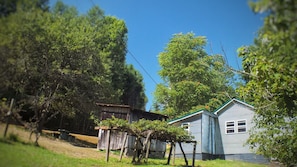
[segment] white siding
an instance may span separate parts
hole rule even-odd
[[[189,122],[190,124],[190,128],[189,128],[191,135],[193,135],[195,137],[194,140],[197,141],[196,152],[197,153],[201,153],[201,119],[201,115],[203,114],[199,114],[199,115],[192,117],[176,123],[172,126],[181,126],[182,123],[186,123]],[[182,143],[182,145],[183,149],[186,154],[192,154],[193,152],[193,144],[191,143]],[[182,154],[182,153],[178,144],[176,144],[176,154]]]
[[[222,138],[222,142],[224,151],[224,154],[234,154],[247,153],[251,153],[251,152],[248,147],[249,146],[244,146],[249,136],[248,131],[252,125],[251,124],[252,119],[254,114],[254,112],[251,108],[239,103],[232,103],[227,107],[223,110],[218,113],[219,117],[218,116],[219,121],[219,125]],[[226,134],[226,129],[225,131],[226,125],[226,121],[235,121],[235,125],[236,123],[241,120],[246,120],[246,124],[247,130],[246,128],[246,133],[237,133],[237,129],[234,134]],[[238,126],[236,125],[235,126],[235,130]]]

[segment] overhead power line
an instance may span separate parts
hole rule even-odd
[[[133,53],[128,50],[128,47],[127,50],[127,54],[128,52],[131,56],[141,68],[149,77],[156,85],[158,84],[150,74],[143,66],[137,59],[133,54]],[[89,0],[92,4],[93,6],[97,6],[96,5],[93,0]]]
[[[137,63],[142,69],[149,77],[156,85],[158,84],[149,73],[142,65],[131,52],[127,49],[127,51],[131,56]]]

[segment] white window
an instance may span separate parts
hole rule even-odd
[[[226,129],[225,133],[227,134],[231,134],[235,133],[235,121],[227,121],[226,124],[225,130]]]
[[[182,123],[181,126],[183,129],[189,132],[190,130],[190,123]]]
[[[246,120],[239,120],[235,121],[234,120],[230,121],[226,121],[225,126],[225,133],[227,134],[242,133],[246,133],[247,131],[247,125]]]
[[[237,123],[237,127],[238,133],[245,133],[247,130],[246,124],[246,120],[238,120]]]

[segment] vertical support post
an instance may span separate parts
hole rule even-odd
[[[138,161],[139,161],[143,158],[145,157],[145,152],[148,146],[146,145],[148,145],[148,141],[150,141],[150,137],[153,132],[154,131],[149,131],[149,133],[148,133],[146,138],[142,146],[141,153],[140,153]]]
[[[181,142],[178,142],[181,150],[183,154],[186,165],[187,167],[188,165],[188,161],[186,157],[185,153],[182,147]]]
[[[135,138],[134,149],[134,154],[132,159],[132,163],[133,163],[137,162],[135,161],[137,154],[138,147],[137,149],[138,143],[138,139],[139,141],[138,137]]]
[[[171,142],[170,145],[170,149],[167,162],[167,166],[168,164],[169,166],[171,157],[173,146],[173,142]]]
[[[197,143],[198,142],[194,141],[193,149],[193,153],[192,166],[193,167],[195,166],[195,161],[196,147]]]
[[[145,162],[148,162],[149,151],[150,151],[151,140],[149,140],[147,146],[147,148],[145,158]]]
[[[109,160],[110,146],[110,141],[111,131],[109,128],[107,131],[106,146],[106,162],[110,161]]]
[[[173,146],[173,158],[172,162],[174,163],[172,163],[174,166],[175,162],[175,158],[176,148],[176,143],[174,141]]]
[[[6,125],[4,133],[4,137],[5,139],[8,130],[10,117],[12,113],[12,107],[14,100],[12,97],[10,104],[9,110],[6,116],[7,116],[6,123]]]
[[[128,137],[127,131],[126,133],[125,131],[124,140],[121,147],[120,157],[119,159],[121,162],[123,154],[125,149],[125,145]]]

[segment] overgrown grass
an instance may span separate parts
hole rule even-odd
[[[22,142],[17,142],[2,138],[0,141],[0,166],[11,167],[20,167],[18,166],[27,167],[45,167],[49,166],[62,167],[99,167],[103,166],[116,167],[144,167],[157,166],[161,167],[164,166],[168,167],[168,165],[165,165],[167,161],[166,159],[149,159],[149,162],[147,164],[135,165],[131,164],[131,158],[124,158],[120,163],[118,159],[111,157],[109,163],[105,162],[105,157],[100,157],[97,159],[85,159],[70,157],[62,154],[58,154],[50,151],[41,147],[37,147],[33,145]],[[197,161],[195,166],[204,167],[263,167],[266,165],[253,164],[241,162],[233,161],[215,160],[213,161]],[[175,159],[175,166],[181,166],[185,164],[183,159]]]

